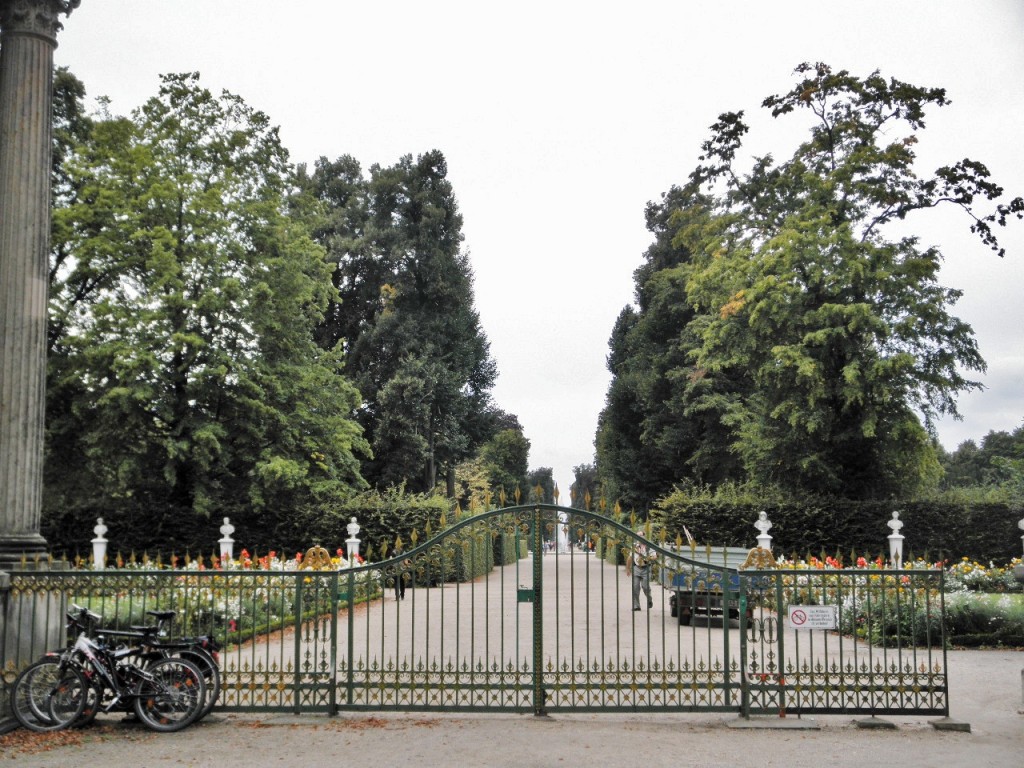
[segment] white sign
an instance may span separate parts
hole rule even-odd
[[[789,625],[795,629],[824,630],[835,630],[838,626],[838,606],[812,606],[790,605],[788,610]]]

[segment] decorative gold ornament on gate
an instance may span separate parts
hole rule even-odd
[[[335,567],[327,550],[321,546],[315,546],[308,549],[305,554],[299,567],[300,570],[334,570]]]
[[[774,569],[778,567],[777,563],[770,550],[760,547],[754,547],[749,552],[744,562],[739,566],[740,570],[752,569],[753,570],[761,570]]]

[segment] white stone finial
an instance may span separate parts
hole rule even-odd
[[[109,530],[103,521],[103,518],[97,518],[97,525],[93,528],[95,536],[91,541],[93,548],[93,567],[98,570],[104,569],[105,564],[108,541],[105,537],[105,533]]]
[[[903,547],[904,537],[900,532],[904,524],[899,518],[900,511],[892,511],[892,517],[887,524],[891,529],[891,533],[888,537],[890,553],[891,566],[898,569],[902,567],[903,557]]]
[[[230,523],[229,517],[223,517],[223,524],[219,529],[222,536],[219,542],[221,565],[225,565],[233,559],[233,548],[234,540],[231,535],[235,531],[235,527]]]
[[[355,564],[356,557],[359,553],[359,548],[361,541],[358,537],[361,527],[358,523],[356,517],[352,515],[351,521],[347,526],[347,531],[350,537],[346,540],[348,559],[351,564]]]

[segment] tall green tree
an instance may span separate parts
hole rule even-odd
[[[855,497],[881,497],[909,492],[936,480],[937,463],[927,429],[939,414],[957,415],[956,397],[981,385],[965,375],[985,368],[970,327],[949,312],[961,292],[938,284],[941,251],[903,233],[919,212],[940,206],[959,207],[983,242],[1001,255],[995,227],[1024,212],[1024,201],[995,202],[1004,194],[981,163],[966,159],[925,174],[913,153],[928,109],[948,104],[944,89],[919,87],[874,73],[862,79],[822,64],[804,64],[796,69],[798,83],[786,93],[766,98],[763,104],[777,119],[800,114],[811,121],[810,133],[789,158],[777,164],[771,156],[757,158],[748,170],[738,160],[747,128],[742,113],[723,113],[703,147],[702,163],[691,176],[692,185],[714,201],[704,210],[705,226],[689,226],[681,238],[701,261],[688,287],[689,301],[699,313],[700,344],[693,356],[697,367],[711,377],[746,378],[723,418],[734,434],[733,446],[752,478],[806,490]]]
[[[160,92],[129,117],[96,119],[89,137],[63,165],[69,195],[55,213],[56,266],[53,280],[46,514],[54,541],[66,541],[73,520],[103,515],[124,545],[168,547],[193,543],[204,520],[226,514],[258,541],[271,541],[278,515],[299,513],[346,498],[351,488],[364,486],[357,456],[368,448],[352,413],[360,405],[357,391],[341,373],[343,360],[336,351],[315,346],[312,333],[333,295],[323,251],[287,211],[292,171],[276,130],[265,116],[228,92],[216,97],[200,86],[197,74],[164,76]]]
[[[605,494],[631,508],[644,509],[683,480],[711,484],[727,478],[736,470],[737,462],[730,450],[727,430],[721,424],[721,406],[715,401],[715,382],[702,376],[689,355],[700,340],[692,324],[697,313],[687,300],[686,288],[694,269],[689,249],[678,240],[687,223],[680,213],[694,203],[686,191],[675,186],[657,203],[649,203],[646,214],[647,228],[655,238],[635,274],[635,305],[624,308],[617,319],[609,344],[608,366],[613,377],[599,421],[597,440],[597,467]]]
[[[346,369],[366,400],[359,417],[373,446],[373,459],[363,464],[366,477],[378,487],[403,484],[413,491],[430,491],[442,477],[450,494],[454,493],[454,467],[470,457],[498,431],[498,415],[489,394],[497,373],[474,306],[471,268],[462,247],[462,221],[442,153],[434,151],[415,158],[407,155],[392,167],[372,166],[366,180],[352,158],[318,162],[307,186],[326,210],[315,231],[327,250],[340,300],[331,306],[317,334],[322,343],[340,340],[347,350]]]
[[[590,498],[592,505],[601,495],[597,466],[592,463],[576,465],[573,469],[574,479],[570,490],[571,506],[575,508],[584,509],[588,508],[586,500]]]
[[[965,488],[992,487],[1007,483],[1013,473],[1013,462],[1019,463],[1024,460],[1024,426],[1016,428],[1012,433],[1001,431],[990,431],[982,439],[980,448],[972,439],[961,443],[952,454],[943,454],[942,463],[944,474],[942,484],[944,488]]]
[[[507,503],[512,503],[516,490],[520,491],[525,499],[529,491],[527,473],[530,442],[520,430],[507,429],[499,432],[481,447],[480,454],[488,469],[492,490],[497,494],[503,490],[506,496]]]
[[[747,126],[742,112],[721,115],[686,186],[674,190],[649,211],[649,226],[657,238],[637,276],[637,305],[624,309],[613,331],[609,361],[613,379],[597,437],[599,475],[611,493],[631,505],[643,506],[678,481],[714,485],[726,480],[751,481],[801,491],[867,498],[909,493],[935,483],[939,470],[930,428],[937,415],[956,414],[956,396],[980,386],[969,373],[985,369],[970,327],[950,312],[961,292],[938,284],[941,251],[905,234],[924,211],[941,206],[959,207],[982,242],[1002,255],[996,229],[1024,211],[1022,198],[1000,203],[1003,193],[981,163],[966,159],[925,174],[914,153],[928,110],[948,103],[943,89],[918,87],[874,73],[862,79],[821,64],[803,64],[792,89],[763,101],[774,117],[809,121],[810,133],[782,163],[771,155],[742,161]]]
[[[555,504],[555,484],[552,467],[541,467],[528,472],[522,490],[524,494],[521,499],[528,502],[551,504]],[[565,504],[567,500],[559,496],[558,503]]]

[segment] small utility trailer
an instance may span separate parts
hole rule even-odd
[[[741,584],[739,570],[746,562],[751,553],[750,549],[739,547],[700,547],[690,545],[678,549],[679,559],[667,558],[662,565],[661,582],[664,588],[671,591],[670,602],[671,615],[677,618],[680,625],[689,625],[694,617],[707,619],[718,618],[724,621],[727,609],[729,620],[739,620]]]

